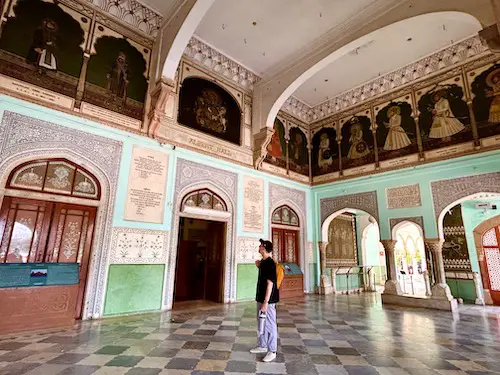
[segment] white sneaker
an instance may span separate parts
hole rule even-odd
[[[269,362],[273,361],[276,357],[276,353],[274,352],[267,352],[266,356],[263,359],[264,362]]]
[[[267,353],[268,351],[268,349],[263,347],[257,347],[255,348],[250,350],[250,353],[255,354]]]

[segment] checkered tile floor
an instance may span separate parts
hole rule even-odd
[[[75,329],[41,334],[12,337],[0,337],[0,374],[117,375],[181,375],[294,374],[307,375],[311,374],[450,375],[475,375],[500,373],[500,311],[494,308],[466,307],[458,314],[422,310],[382,307],[378,295],[333,296],[323,297],[315,296],[283,302],[279,306],[278,315],[280,342],[278,357],[274,363],[262,363],[261,356],[248,353],[256,342],[255,303],[242,303],[180,313],[153,314],[126,318],[81,323]]]

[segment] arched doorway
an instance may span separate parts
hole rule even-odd
[[[201,301],[224,302],[224,267],[226,255],[226,242],[227,222],[231,215],[225,202],[219,195],[205,188],[192,191],[186,194],[181,202],[181,212],[179,220],[179,233],[177,249],[177,259],[175,271],[174,301],[175,305],[188,301]]]
[[[398,279],[402,290],[404,294],[408,294],[425,297],[427,292],[424,274],[427,268],[422,228],[413,222],[404,221],[394,226],[393,231],[392,238],[397,241],[395,247],[395,253],[396,269],[398,272]]]
[[[385,260],[385,250],[380,240],[380,230],[376,222],[371,222],[364,228],[361,242],[362,250],[362,264],[367,267],[371,267],[371,275],[366,275],[365,281],[365,285],[371,285],[371,288],[365,288],[365,290],[372,291],[382,291],[387,278],[387,274]]]
[[[496,225],[484,233],[481,240],[482,248],[482,253],[479,260],[483,278],[483,287],[488,290],[492,301],[496,305],[500,305],[500,225]]]
[[[6,190],[0,210],[0,263],[69,263],[78,264],[79,273],[77,301],[74,316],[79,320],[82,316],[83,305],[97,209],[101,198],[101,187],[96,177],[84,168],[66,159],[44,159],[26,162],[14,168],[7,179]]]

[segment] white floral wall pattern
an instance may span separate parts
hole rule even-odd
[[[113,230],[110,263],[119,264],[164,264],[166,259],[169,236],[169,231],[153,230],[146,230],[130,228],[115,227]]]

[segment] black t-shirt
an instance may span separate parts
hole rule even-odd
[[[265,298],[267,287],[267,281],[269,280],[273,282],[273,289],[270,298],[268,302],[273,303],[279,302],[279,291],[277,287],[276,266],[273,259],[270,257],[260,262],[259,272],[257,285],[256,300],[258,302],[263,303]]]

